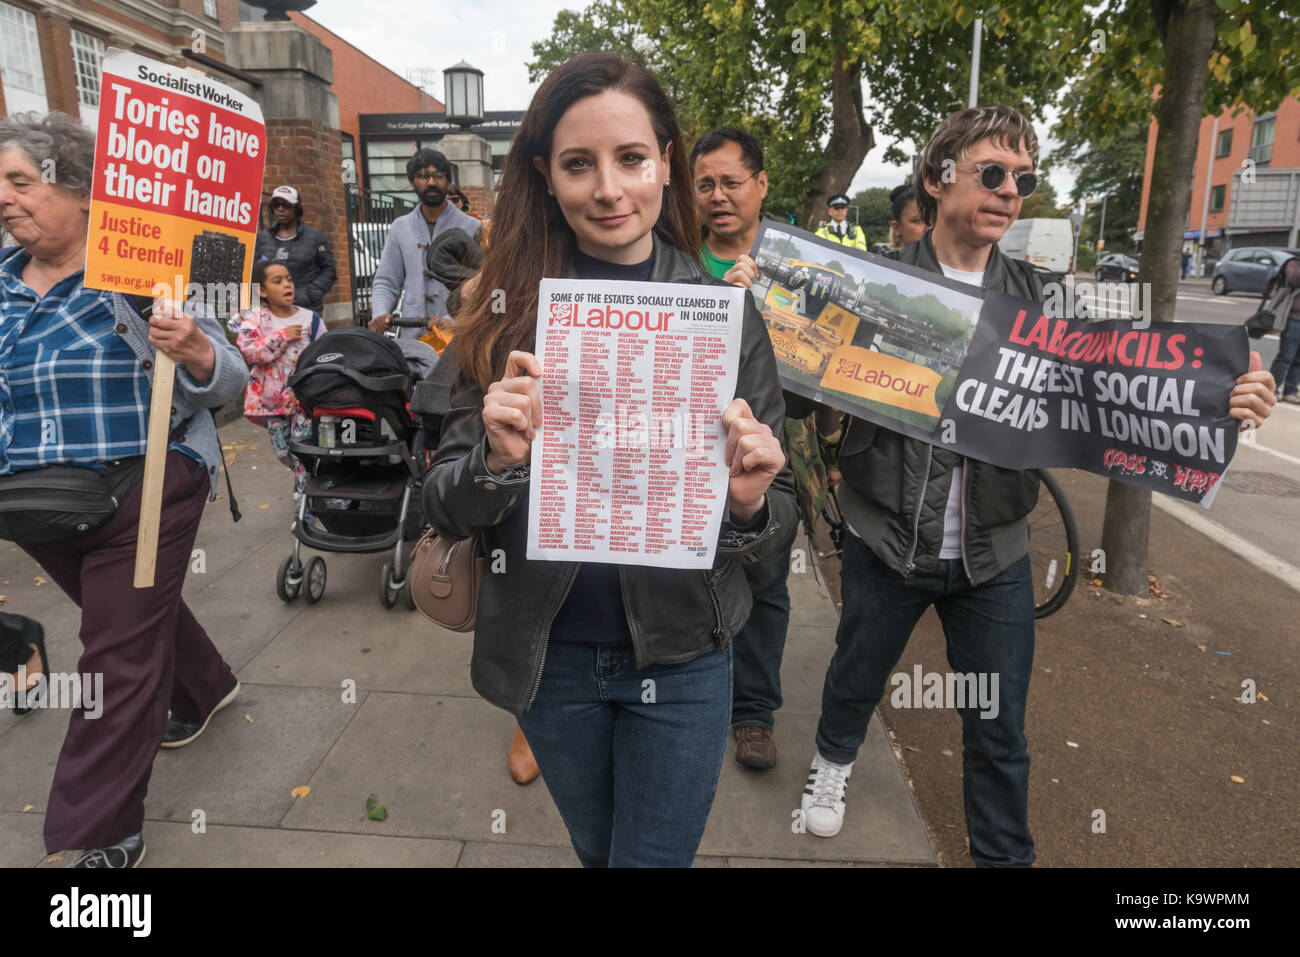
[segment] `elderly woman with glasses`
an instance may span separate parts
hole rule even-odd
[[[0,480],[24,471],[38,484],[41,470],[55,464],[127,474],[144,451],[155,360],[158,349],[176,361],[176,373],[158,540],[156,582],[150,589],[132,587],[141,494],[138,478],[119,495],[120,506],[107,523],[75,537],[20,545],[82,610],[80,630],[83,652],[75,670],[103,682],[94,713],[79,705],[72,714],[45,810],[44,834],[47,850],[82,849],[75,867],[134,867],[143,859],[144,800],[156,750],[186,744],[201,733],[214,712],[234,699],[239,687],[233,673],[182,599],[181,592],[204,503],[213,497],[220,453],[212,412],[244,390],[247,370],[211,316],[195,316],[161,301],[155,305],[87,287],[84,274],[95,136],[68,115],[18,115],[0,121],[0,221],[22,248],[0,262]]]

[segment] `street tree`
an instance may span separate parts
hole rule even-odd
[[[1209,105],[1216,113],[1222,105],[1237,104],[1261,112],[1275,108],[1284,97],[1300,95],[1300,23],[1295,14],[1268,0],[1152,0],[1148,3],[1107,0],[1093,9],[1094,40],[1082,72],[1090,93],[1062,115],[1064,130],[1079,141],[1103,141],[1114,124],[1131,125],[1133,115],[1155,120],[1157,124],[1139,281],[1150,283],[1152,316],[1155,322],[1173,321],[1183,233],[1188,219],[1200,121]],[[1102,544],[1107,560],[1106,587],[1123,594],[1144,595],[1148,592],[1148,545],[1150,521],[1150,491],[1111,480],[1108,489]]]
[[[984,13],[979,102],[1007,104],[1040,121],[1088,41],[1084,0],[1055,4],[1039,0],[1009,0],[985,10],[956,0],[848,0],[842,3],[806,0],[599,0],[578,15],[567,11],[557,16],[552,36],[534,44],[529,77],[536,80],[569,57],[584,50],[607,49],[634,56],[658,73],[674,103],[688,139],[726,122],[746,127],[763,141],[769,174],[768,208],[791,215],[799,226],[809,226],[822,215],[826,196],[845,191],[877,140],[893,140],[883,158],[897,164],[908,160],[898,142],[924,143],[943,117],[965,106],[974,19]]]

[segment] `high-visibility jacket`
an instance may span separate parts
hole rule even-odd
[[[828,223],[823,225],[815,232],[815,236],[833,241],[837,243],[864,251],[867,250],[865,235],[860,226],[847,223],[843,224],[847,227],[843,237],[839,236],[837,232],[831,229],[832,224]]]

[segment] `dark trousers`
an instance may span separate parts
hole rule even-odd
[[[773,728],[774,714],[782,705],[780,673],[790,614],[790,600],[786,582],[789,570],[789,552],[754,562],[743,563],[742,567],[753,597],[753,606],[747,623],[733,640],[734,668],[732,726],[755,725],[769,729]]]
[[[59,758],[46,813],[44,833],[47,850],[103,848],[141,831],[149,776],[165,729],[169,706],[180,719],[200,722],[218,703],[230,680],[232,672],[180,596],[209,487],[207,471],[192,458],[175,450],[167,457],[155,582],[151,589],[134,589],[133,583],[141,488],[133,491],[109,523],[89,535],[63,542],[22,546],[82,609],[80,636],[84,650],[76,668],[82,674],[103,674],[102,715],[90,720],[82,708],[73,712]]]
[[[1278,353],[1271,364],[1270,370],[1275,380],[1276,387],[1282,389],[1284,395],[1295,395],[1300,389],[1300,319],[1289,318],[1280,336]]]
[[[978,866],[1028,866],[1036,859],[1028,824],[1029,759],[1024,731],[1025,708],[1034,650],[1034,598],[1028,555],[985,583],[971,587],[960,560],[941,560],[937,572],[917,572],[910,581],[883,563],[855,534],[845,535],[841,579],[844,604],[836,638],[837,647],[826,674],[816,742],[821,755],[840,765],[854,760],[865,737],[868,724],[919,618],[933,604],[944,628],[948,660],[955,673],[998,675],[997,716],[983,718],[979,707],[958,707],[963,727],[963,793],[971,856]],[[920,698],[920,689],[913,689],[913,699]]]

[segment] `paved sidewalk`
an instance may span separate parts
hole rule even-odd
[[[241,420],[222,428],[243,521],[232,524],[225,495],[208,506],[197,541],[203,568],[196,557],[186,587],[186,599],[240,678],[244,691],[191,747],[158,755],[146,807],[147,866],[578,866],[565,829],[541,781],[520,789],[506,774],[506,756],[515,725],[511,716],[479,699],[468,682],[472,638],[440,630],[403,606],[387,611],[377,602],[381,556],[327,555],[327,590],[319,604],[283,604],[275,595],[274,574],[291,547],[289,475],[273,458],[264,432]],[[783,671],[785,707],[777,716],[778,768],[765,774],[746,771],[728,754],[697,865],[934,865],[936,858],[881,722],[873,721],[850,785],[845,828],[833,841],[793,832],[792,823],[812,755],[824,668],[832,652],[836,611],[811,562],[790,580],[793,612]],[[43,813],[68,713],[41,711],[20,719],[5,710],[0,721],[0,866],[35,866],[46,859],[41,838]],[[42,620],[54,670],[71,671],[79,655],[78,610],[23,552],[13,546],[0,549],[1,608]],[[389,812],[383,823],[366,819],[366,798],[373,795]],[[355,681],[355,703],[344,703],[344,683]],[[196,835],[191,825],[200,810],[206,831]],[[311,792],[296,799],[291,792],[303,785]]]

